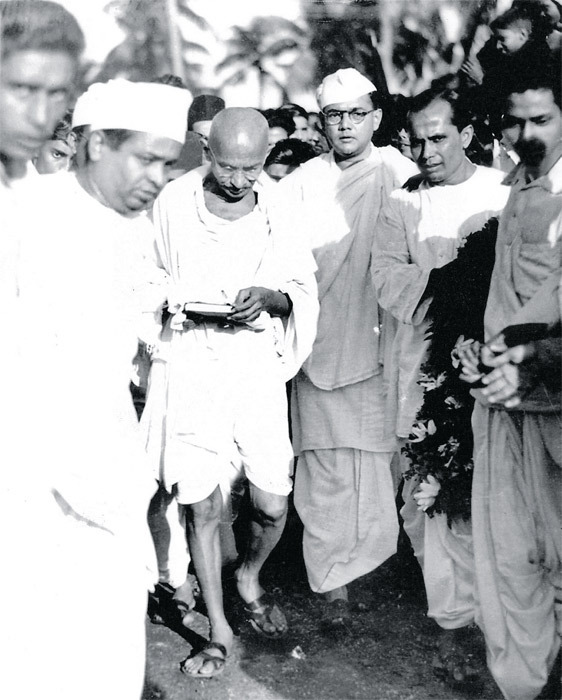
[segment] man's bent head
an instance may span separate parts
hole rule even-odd
[[[211,164],[211,174],[220,195],[227,201],[241,201],[253,187],[263,168],[268,148],[268,122],[257,110],[249,108],[229,108],[220,112],[213,120],[209,137],[208,148]]]
[[[115,80],[105,84],[96,84],[76,103],[81,119],[91,130],[87,145],[86,162],[77,169],[78,178],[84,188],[98,201],[124,215],[130,215],[151,207],[156,197],[167,182],[181,150],[187,123],[187,112],[191,98],[187,90],[157,83],[133,83],[122,80]]]

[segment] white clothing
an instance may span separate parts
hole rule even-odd
[[[237,220],[228,221],[209,213],[204,201],[203,180],[208,168],[204,167],[191,172],[169,184],[157,200],[154,211],[160,267],[165,270],[170,284],[162,289],[162,298],[181,303],[200,301],[215,303],[233,302],[239,290],[256,285],[288,293],[294,308],[285,323],[264,313],[253,324],[224,329],[213,323],[189,324],[186,329],[174,330],[168,321],[154,357],[147,403],[141,422],[155,473],[169,489],[177,483],[180,502],[194,503],[208,496],[228,473],[235,444],[250,480],[264,490],[284,496],[290,491],[293,455],[288,435],[285,384],[308,355],[314,338],[318,308],[313,257],[286,227],[284,215],[274,197],[274,190],[256,184],[257,203],[252,212]]]
[[[145,217],[125,218],[89,197],[71,173],[39,178],[17,191],[14,215],[18,228],[14,306],[10,380],[2,396],[3,439],[0,447],[2,463],[8,465],[2,491],[3,530],[17,533],[5,554],[17,578],[17,586],[10,579],[10,608],[4,624],[10,654],[5,689],[10,698],[56,697],[62,700],[110,698],[117,700],[139,700],[144,673],[144,621],[147,591],[155,574],[154,554],[146,521],[147,507],[156,486],[143,459],[136,417],[129,391],[130,364],[137,348],[137,311],[134,300],[135,274],[141,274],[139,238],[148,222]],[[107,637],[107,619],[111,619],[111,641]],[[125,593],[119,596],[113,584]],[[11,412],[4,421],[6,406]]]
[[[390,353],[392,361],[385,371],[389,379],[389,397],[387,407],[387,431],[407,439],[422,401],[422,389],[417,383],[420,367],[426,354],[428,342],[425,338],[427,326],[424,320],[430,300],[419,303],[428,281],[430,270],[443,266],[455,259],[461,242],[471,233],[480,230],[488,220],[501,212],[509,194],[509,188],[502,184],[504,172],[476,165],[475,172],[464,182],[455,185],[431,186],[424,182],[412,192],[403,189],[393,192],[380,218],[373,249],[373,283],[378,295],[379,304],[399,322]]]
[[[454,185],[432,186],[423,181],[415,191],[398,190],[392,194],[382,215],[373,250],[373,280],[381,306],[394,316],[397,322],[396,334],[389,353],[390,363],[384,368],[389,378],[387,413],[387,432],[398,436],[402,444],[409,434],[423,399],[423,391],[418,382],[419,372],[428,348],[426,314],[430,300],[418,304],[427,285],[431,269],[441,267],[455,259],[460,244],[466,236],[481,229],[488,220],[499,213],[507,200],[509,188],[501,184],[504,176],[500,171],[478,166],[466,182]],[[403,491],[404,505],[401,511],[405,528],[423,572],[428,602],[428,613],[442,628],[453,629],[465,626],[474,620],[474,585],[470,525],[459,521],[448,527],[446,515],[437,515],[431,518],[418,511],[413,495],[417,487],[417,481],[405,482]]]
[[[383,434],[385,390],[382,371],[384,341],[377,304],[370,280],[370,252],[380,210],[390,192],[416,172],[415,166],[394,148],[371,148],[366,158],[344,170],[339,167],[332,152],[310,160],[282,181],[278,187],[285,195],[294,220],[294,228],[308,241],[316,260],[320,303],[318,332],[311,355],[294,381],[292,418],[295,449],[299,457],[295,487],[295,504],[304,525],[303,546],[309,582],[313,591],[324,592],[342,586],[375,568],[396,551],[398,529],[390,464],[395,446],[393,437],[386,441]],[[339,513],[336,533],[326,516]]]
[[[389,465],[393,453],[373,452],[348,448],[303,451],[299,458],[295,481],[295,506],[305,526],[303,550],[308,579],[312,592],[323,593],[345,585],[375,569],[395,553],[398,531],[395,502],[392,497],[394,492]]]

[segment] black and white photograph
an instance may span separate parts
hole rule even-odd
[[[6,700],[562,700],[562,4],[560,0],[0,0],[0,478],[2,666],[0,696]]]

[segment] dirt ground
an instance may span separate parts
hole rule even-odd
[[[426,603],[420,571],[415,560],[406,546],[377,570],[358,580],[349,592],[356,609],[350,625],[337,633],[324,631],[321,625],[322,601],[309,590],[301,554],[301,526],[293,509],[282,539],[263,571],[262,582],[265,588],[274,594],[288,616],[291,627],[285,639],[271,641],[259,636],[243,618],[241,605],[231,582],[225,581],[225,603],[237,635],[234,648],[223,674],[213,679],[194,679],[181,673],[180,662],[207,639],[206,617],[199,611],[191,630],[169,621],[167,625],[156,625],[147,620],[148,648],[146,684],[143,700],[424,700],[432,699],[453,700],[470,697],[468,693],[449,688],[434,675],[431,663],[438,631],[436,624],[425,615]],[[484,646],[479,632],[475,627],[470,637],[471,650],[482,673],[482,685],[471,692],[473,698],[500,700],[501,695],[485,667]]]

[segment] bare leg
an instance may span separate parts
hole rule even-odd
[[[287,497],[273,494],[264,491],[250,483],[250,492],[252,504],[252,517],[249,540],[244,559],[236,574],[238,591],[243,600],[247,603],[253,602],[265,593],[259,581],[259,574],[264,563],[280,539],[286,522],[288,503]],[[281,610],[276,606],[272,609],[271,622],[264,623],[264,631],[271,633],[281,633],[287,630],[287,621]]]
[[[219,525],[222,508],[222,498],[218,486],[208,498],[186,507],[186,530],[190,551],[203,598],[207,608],[210,627],[210,641],[223,645],[228,653],[231,649],[233,634],[224,614],[221,574],[221,552],[219,534]],[[213,664],[198,654],[184,662],[183,667],[184,671],[192,675],[212,675],[214,668]],[[217,658],[220,652],[216,651]]]

